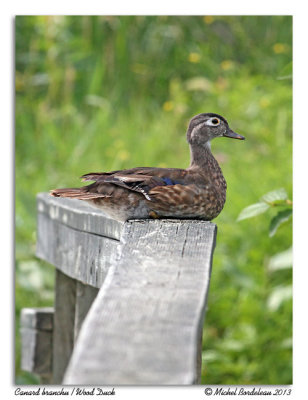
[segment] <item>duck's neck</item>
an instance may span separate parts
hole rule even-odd
[[[203,146],[195,144],[190,144],[191,160],[189,168],[191,169],[200,168],[207,168],[210,166],[209,165],[217,168],[218,164],[211,151],[210,142],[208,142]]]

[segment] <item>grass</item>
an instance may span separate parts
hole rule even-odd
[[[80,185],[78,177],[87,172],[144,166],[185,167],[189,164],[189,153],[185,133],[189,119],[198,112],[216,112],[227,118],[232,129],[247,137],[245,142],[217,139],[212,144],[213,152],[221,164],[228,186],[226,207],[215,221],[219,228],[204,333],[204,367],[201,378],[208,384],[290,384],[292,380],[292,302],[282,299],[274,311],[269,305],[269,300],[277,288],[292,283],[291,269],[272,272],[267,268],[270,257],[291,246],[292,232],[288,225],[283,225],[272,239],[268,235],[269,216],[265,214],[253,219],[236,222],[237,216],[244,207],[256,202],[265,192],[283,187],[292,195],[292,84],[290,79],[281,79],[290,75],[292,56],[292,18],[283,16],[201,17],[91,17],[16,17],[16,322],[23,307],[52,305],[53,269],[37,260],[35,254],[36,193],[58,187]],[[35,377],[20,371],[20,341],[17,322],[16,383],[36,383]]]

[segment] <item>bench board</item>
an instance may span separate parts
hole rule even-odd
[[[145,384],[149,385],[174,384],[193,384],[198,380],[200,372],[197,360],[200,352],[200,338],[202,334],[203,321],[210,278],[212,255],[215,242],[216,226],[210,222],[162,220],[158,221],[135,221],[126,223],[122,239],[120,258],[111,268],[104,283],[82,327],[64,380],[65,384]]]
[[[216,225],[210,222],[197,220],[134,220],[123,223],[108,218],[99,210],[77,200],[54,198],[45,192],[38,195],[37,256],[57,267],[53,360],[54,368],[60,372],[54,378],[55,383],[61,382],[64,373],[64,384],[95,385],[145,384],[149,385],[178,384],[191,384],[199,381],[201,366],[200,362],[203,324],[210,279],[212,259],[216,238]],[[66,290],[62,281],[68,281],[73,291]],[[67,338],[65,352],[60,345],[63,337]]]

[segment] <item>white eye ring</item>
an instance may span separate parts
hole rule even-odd
[[[221,122],[219,118],[215,117],[212,118],[208,120],[207,120],[205,124],[211,126],[216,126],[220,125],[220,121]]]

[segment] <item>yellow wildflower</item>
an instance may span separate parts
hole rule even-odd
[[[268,98],[264,97],[261,98],[259,103],[261,108],[267,108],[269,106],[270,102]]]
[[[276,43],[275,45],[274,43],[273,49],[274,53],[278,54],[285,53],[287,50],[288,46],[286,44],[280,43]]]
[[[210,16],[204,16],[203,19],[206,24],[212,24],[214,20],[214,17],[209,15]]]
[[[128,159],[129,159],[130,155],[126,150],[122,150],[117,153],[117,158],[122,161],[124,161]]]
[[[221,62],[221,68],[225,71],[232,69],[234,66],[234,62],[231,60],[225,60]]]
[[[166,101],[163,105],[163,107],[164,111],[168,111],[167,112],[171,111],[174,107],[174,105],[172,101]]]
[[[200,62],[200,58],[201,58],[200,54],[195,52],[192,52],[190,53],[188,58],[189,62],[193,63],[197,63]]]

